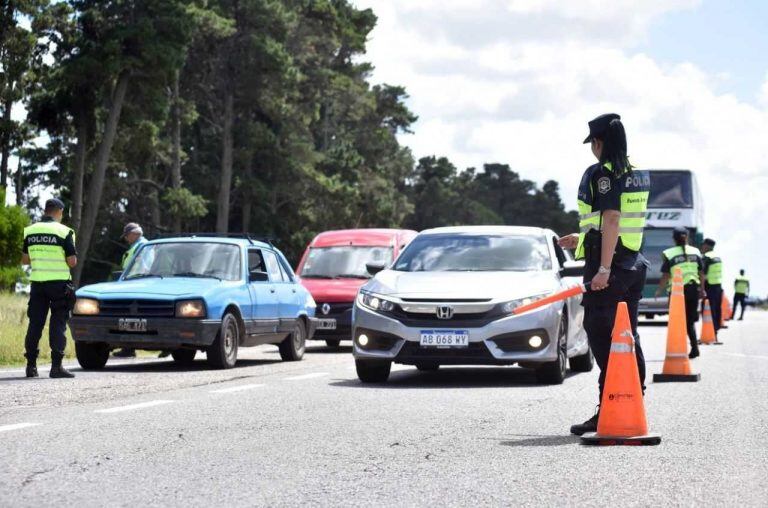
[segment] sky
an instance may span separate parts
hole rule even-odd
[[[704,234],[715,239],[724,262],[725,290],[732,295],[732,281],[739,268],[746,269],[755,295],[768,296],[768,263],[764,262],[768,238],[768,48],[768,2],[761,0],[424,0],[352,0],[359,8],[372,8],[380,20],[369,39],[366,59],[374,64],[373,82],[404,85],[410,96],[407,103],[419,117],[412,133],[400,137],[417,158],[430,155],[447,156],[458,168],[479,167],[488,162],[507,163],[524,178],[542,183],[550,178],[559,181],[566,206],[575,210],[577,184],[584,169],[594,162],[588,145],[583,145],[588,120],[604,112],[619,112],[627,130],[630,159],[639,168],[688,168],[696,172],[705,202]]]

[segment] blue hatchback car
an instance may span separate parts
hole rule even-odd
[[[206,352],[208,361],[213,367],[225,369],[236,365],[238,347],[277,344],[283,361],[296,361],[303,357],[306,340],[312,336],[316,327],[314,299],[299,282],[282,253],[271,244],[247,238],[216,237],[200,235],[150,241],[140,247],[127,268],[117,281],[84,286],[77,291],[77,299],[70,323],[79,363],[85,369],[104,368],[112,348],[128,348],[171,351],[175,361],[182,364],[191,364],[198,349]]]

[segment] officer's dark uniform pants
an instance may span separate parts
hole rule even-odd
[[[684,293],[686,317],[686,322],[687,332],[692,350],[698,350],[698,342],[695,324],[698,320],[699,305],[700,299],[700,294],[699,285],[695,283],[689,283],[684,286]]]
[[[639,265],[636,270],[627,270],[613,266],[609,281],[609,287],[604,290],[591,294],[585,295],[584,305],[585,309],[584,318],[584,325],[593,354],[600,369],[599,382],[600,401],[602,398],[612,339],[612,332],[619,301],[627,302],[632,331],[635,339],[635,351],[641,386],[645,391],[645,377],[646,373],[644,357],[637,328],[638,322],[638,304],[642,296],[642,292],[646,278],[646,269],[645,265]],[[590,279],[594,274],[587,268],[585,279]]]
[[[51,314],[49,329],[49,341],[53,359],[59,359],[63,357],[66,344],[66,327],[69,316],[69,309],[67,297],[67,286],[71,283],[64,281],[53,281],[49,282],[32,282],[27,314],[29,318],[29,324],[25,340],[26,358],[35,359],[38,354],[38,345],[41,338],[49,310]]]
[[[706,284],[705,288],[708,301],[710,305],[713,322],[716,333],[720,330],[722,315],[722,286],[719,284]]]
[[[734,302],[733,306],[732,319],[735,319],[736,315],[737,308],[740,303],[741,306],[741,312],[740,319],[743,319],[744,315],[745,307],[746,294],[738,293],[734,293]]]

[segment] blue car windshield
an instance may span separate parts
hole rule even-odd
[[[122,279],[127,280],[149,277],[183,277],[212,278],[231,281],[240,280],[242,267],[239,247],[235,245],[210,242],[170,242],[166,243],[148,244],[140,249]]]
[[[394,267],[397,271],[516,271],[538,271],[552,269],[552,264],[549,250],[545,237],[518,235],[507,236],[464,234],[429,234],[418,236],[399,257]]]

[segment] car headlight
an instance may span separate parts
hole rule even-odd
[[[550,293],[543,293],[523,298],[512,300],[507,302],[502,305],[502,312],[505,314],[510,314],[517,308],[521,306],[530,304],[538,299],[548,295]]]
[[[206,315],[205,303],[201,300],[184,300],[176,302],[176,317],[187,318],[204,318]]]
[[[100,313],[99,304],[98,300],[89,298],[77,298],[73,311],[73,314],[78,315],[96,315]]]
[[[358,295],[357,301],[362,306],[375,311],[390,312],[394,310],[395,304],[390,301],[373,294],[361,291]]]

